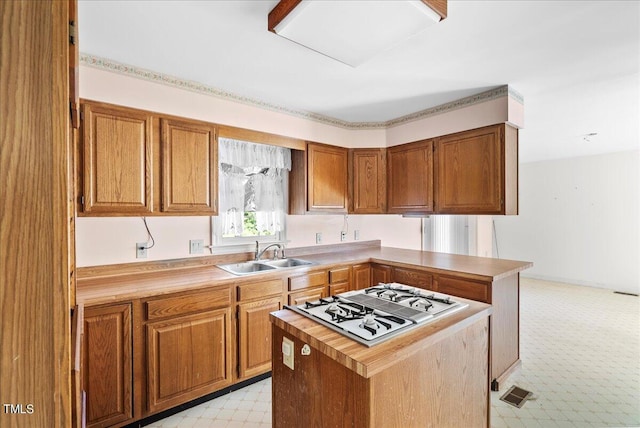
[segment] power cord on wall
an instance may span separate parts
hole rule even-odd
[[[152,243],[151,243],[150,247],[149,245],[142,247],[139,248],[147,250],[153,248],[155,244],[155,241],[153,236],[151,233],[146,220],[146,217],[141,217],[142,220],[144,224],[146,230],[148,234],[147,243],[147,245],[150,239]]]
[[[497,238],[497,234],[495,224],[495,220],[492,219],[493,233],[494,240],[496,252],[496,258],[500,258],[499,253],[498,242]]]

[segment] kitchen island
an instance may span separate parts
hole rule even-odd
[[[489,305],[459,298],[469,306],[446,317],[416,328],[382,343],[368,347],[293,311],[281,310],[271,314],[272,330],[272,372],[273,428],[291,426],[337,427],[488,427],[490,419],[489,316],[492,310]],[[285,364],[285,353],[293,356],[293,363]],[[293,342],[292,349],[282,344]]]

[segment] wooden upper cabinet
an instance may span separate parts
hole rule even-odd
[[[436,145],[436,212],[446,214],[517,214],[517,130],[505,124],[500,124],[454,134],[439,138]]]
[[[162,211],[206,214],[213,215],[217,214],[217,139],[215,126],[203,122],[169,119],[162,118],[161,123],[162,182],[163,186],[162,199]]]
[[[145,214],[153,212],[152,177],[152,151],[153,135],[152,118],[149,113],[127,108],[97,103],[86,103],[82,105],[83,118],[82,125],[84,172],[83,177],[83,213],[103,213],[127,215]]]
[[[409,213],[413,212],[428,213],[433,212],[434,208],[433,185],[433,140],[426,140],[388,148],[387,155],[387,185],[388,213]]]
[[[386,149],[354,149],[350,151],[350,166],[351,178],[349,183],[351,187],[350,196],[350,212],[358,214],[365,214],[386,213],[386,198]]]
[[[344,148],[314,143],[308,143],[307,148],[307,212],[330,212],[347,213],[348,191],[348,150]]]

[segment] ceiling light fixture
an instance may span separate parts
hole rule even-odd
[[[268,16],[268,30],[301,45],[353,67],[360,65],[385,50],[447,17],[447,0],[376,0],[372,1],[356,0],[315,1],[311,0],[281,0],[271,11]]]

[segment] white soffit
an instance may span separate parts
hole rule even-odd
[[[277,34],[294,42],[353,67],[357,67],[381,52],[439,22],[441,18],[437,13],[420,0],[400,1],[396,0],[390,1],[319,1],[303,0],[274,29]]]

